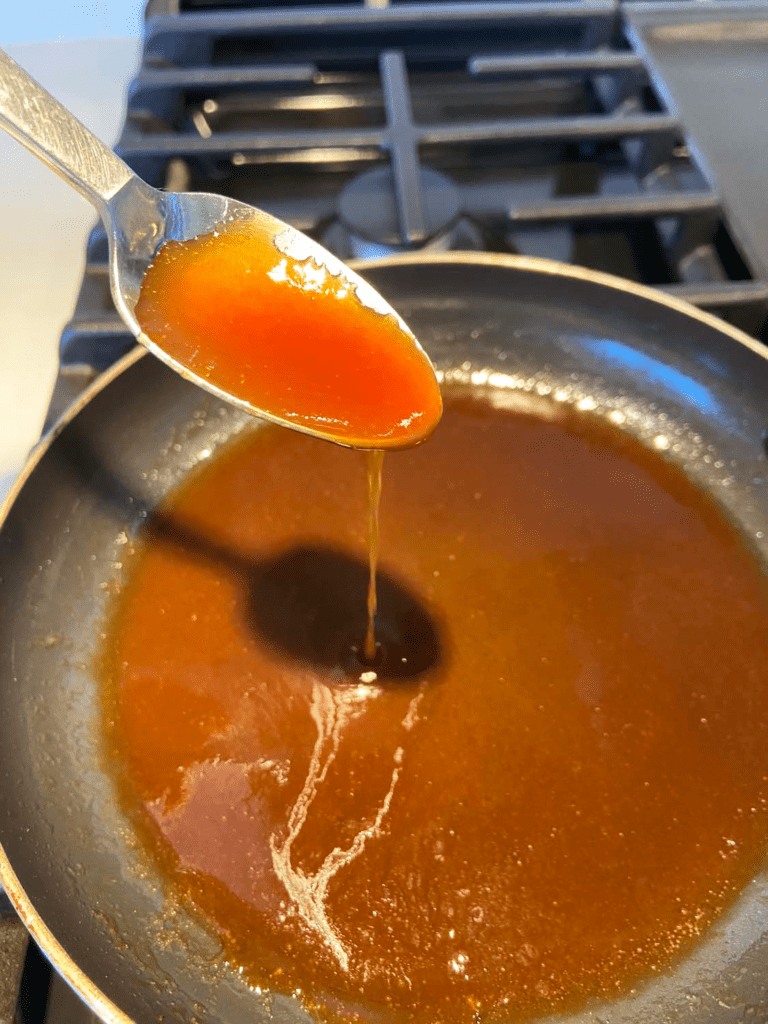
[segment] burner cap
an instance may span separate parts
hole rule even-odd
[[[383,166],[372,169],[358,176],[344,188],[339,198],[339,213],[342,221],[351,233],[361,239],[396,249],[405,248],[400,229],[394,179],[390,166]],[[461,212],[460,191],[448,177],[428,169],[420,169],[422,207],[425,229],[425,242],[449,229]]]

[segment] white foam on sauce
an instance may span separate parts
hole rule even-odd
[[[406,428],[410,426],[413,422],[413,421],[423,417],[424,414],[421,412],[415,412],[409,417],[407,417],[401,420],[398,425]]]
[[[382,829],[402,767],[404,752],[399,746],[393,754],[394,765],[389,786],[379,806],[372,824],[360,830],[346,850],[337,846],[328,854],[315,872],[307,873],[292,864],[292,847],[305,825],[310,808],[338,752],[344,730],[349,722],[363,713],[366,703],[380,694],[378,687],[361,683],[351,689],[333,690],[317,681],[313,685],[310,712],[317,728],[317,735],[304,784],[289,815],[285,837],[281,842],[273,835],[269,838],[274,871],[306,924],[318,934],[334,955],[344,971],[349,970],[349,953],[329,918],[326,903],[328,888],[334,876],[362,853],[368,841],[381,835]],[[408,729],[415,722],[416,708],[421,698],[420,694],[411,700],[405,722],[411,719]]]
[[[408,710],[402,722],[402,726],[409,732],[419,720],[418,707],[423,697],[423,692],[420,692],[411,699]]]

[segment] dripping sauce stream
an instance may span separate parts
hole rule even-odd
[[[379,513],[382,484],[382,472],[384,452],[379,450],[373,450],[366,453],[366,461],[368,488],[368,533],[367,537],[369,568],[369,581],[367,601],[367,629],[364,650],[364,659],[367,664],[373,664],[376,658],[375,619],[377,608],[376,576],[379,552],[380,531],[379,522]]]

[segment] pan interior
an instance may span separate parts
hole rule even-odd
[[[121,553],[155,506],[196,465],[250,423],[246,417],[180,379],[149,356],[135,361],[94,397],[54,440],[20,491],[0,535],[0,627],[2,634],[0,841],[22,887],[57,941],[109,1000],[133,1020],[249,1021],[304,1014],[296,1001],[278,998],[271,1007],[225,968],[216,940],[167,899],[120,812],[112,784],[101,763],[99,693],[92,669],[107,604],[123,570]],[[701,320],[632,292],[514,265],[396,263],[369,270],[369,279],[406,318],[444,376],[485,390],[501,406],[535,412],[538,403],[557,401],[600,415],[675,461],[696,484],[712,493],[762,565],[767,561],[763,397],[768,391],[768,364],[762,356]],[[765,880],[760,876],[699,950],[674,972],[611,1008],[611,1021],[654,1019],[687,1013],[693,993],[714,1021],[720,1004],[756,1005],[768,957],[763,938],[768,931]]]

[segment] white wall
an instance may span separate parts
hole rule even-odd
[[[144,7],[142,0],[0,0],[0,45],[30,42],[134,36],[140,35]]]

